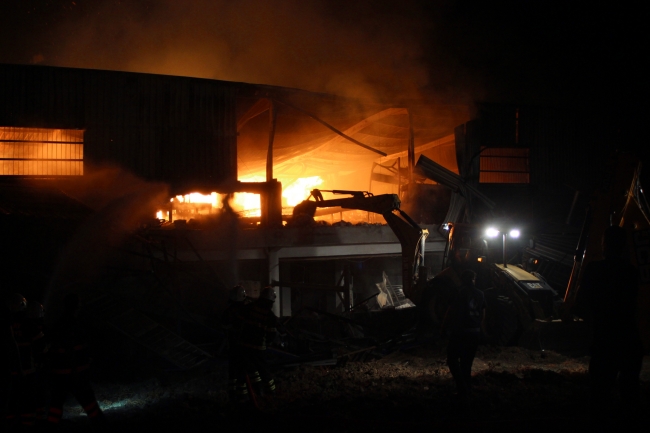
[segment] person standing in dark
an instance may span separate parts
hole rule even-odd
[[[31,348],[32,360],[35,371],[34,374],[34,398],[36,422],[38,424],[45,423],[47,415],[47,403],[49,399],[49,391],[46,385],[45,370],[45,359],[49,348],[48,335],[45,324],[44,308],[42,304],[31,300],[27,305],[26,316],[26,328],[31,338]]]
[[[582,280],[572,312],[576,315],[591,323],[593,338],[589,368],[592,396],[591,406],[595,415],[601,416],[611,410],[612,396],[618,377],[620,396],[626,410],[636,414],[639,407],[639,379],[644,352],[637,325],[638,272],[629,259],[626,232],[622,227],[612,226],[605,230],[602,243],[604,260],[590,262],[584,267]]]
[[[243,365],[243,359],[241,347],[238,343],[241,331],[241,311],[244,306],[250,302],[250,298],[246,294],[244,287],[239,284],[231,289],[229,296],[229,303],[221,317],[221,327],[226,334],[228,346],[228,387],[229,401],[233,402],[237,401],[244,402],[248,400],[248,392]]]
[[[484,294],[475,287],[476,274],[470,270],[466,270],[461,273],[462,284],[455,298],[450,305],[443,320],[442,327],[443,334],[450,336],[447,348],[447,364],[456,386],[460,404],[468,404],[471,390],[471,370],[480,340],[485,314],[485,301]]]
[[[64,300],[64,310],[61,318],[51,329],[51,347],[49,351],[49,362],[52,381],[51,402],[49,408],[47,422],[53,426],[58,426],[63,416],[63,405],[68,395],[72,394],[94,424],[104,424],[104,415],[98,404],[90,382],[89,371],[91,362],[86,344],[82,335],[82,329],[76,318],[80,307],[80,301],[77,294],[68,294]]]
[[[22,375],[22,368],[20,362],[20,353],[13,333],[12,320],[12,300],[8,299],[2,306],[1,314],[2,326],[2,358],[0,358],[2,363],[2,376],[0,386],[0,407],[2,411],[2,422],[7,428],[12,426],[16,422],[15,415],[9,408],[9,403],[13,396],[18,378],[14,373],[19,371]]]
[[[267,286],[261,292],[259,298],[243,307],[237,317],[240,328],[239,336],[235,343],[243,361],[243,365],[250,381],[262,394],[267,396],[274,393],[276,388],[274,380],[267,365],[264,355],[269,340],[273,338],[277,332],[278,319],[272,310],[276,297],[272,287]]]
[[[36,408],[37,404],[36,391],[36,374],[37,368],[34,351],[34,344],[40,337],[37,330],[33,327],[27,313],[28,302],[20,293],[14,293],[10,299],[11,323],[12,333],[18,349],[19,359],[19,366],[15,365],[12,375],[14,376],[14,388],[10,402],[9,416],[13,418],[15,423],[23,428],[32,428],[36,422]]]

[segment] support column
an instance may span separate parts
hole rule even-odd
[[[290,288],[272,287],[276,295],[276,300],[273,306],[273,311],[275,315],[279,317],[291,315],[290,306],[291,299],[290,294]],[[273,281],[280,281],[279,250],[280,249],[270,249],[267,253],[268,277],[268,285]]]
[[[282,196],[282,186],[277,180],[273,178],[273,146],[276,127],[277,113],[274,101],[270,99],[269,104],[269,137],[267,153],[266,170],[266,185],[265,192],[260,198],[262,211],[261,221],[262,225],[267,228],[274,227],[280,227],[282,224]]]
[[[413,185],[413,174],[415,166],[414,136],[413,121],[411,110],[408,110],[409,129],[408,142],[408,150],[407,154],[408,158],[408,166],[409,180],[408,178],[409,186],[409,192]]]
[[[282,227],[282,184],[273,178],[270,182],[266,182],[262,184],[264,187],[260,193],[261,215],[261,226],[265,228],[277,228]]]
[[[344,265],[344,286],[345,290],[343,294],[344,306],[344,312],[350,309],[352,305],[352,286],[350,265],[346,262]]]
[[[276,110],[273,100],[270,100],[269,113],[269,140],[267,153],[266,172],[266,181],[270,183],[273,179],[273,145],[276,126],[276,121],[277,117]]]

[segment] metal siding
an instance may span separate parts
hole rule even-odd
[[[608,120],[597,110],[587,111],[583,108],[566,107],[561,109],[540,107],[504,105],[485,105],[480,108],[479,134],[471,134],[469,128],[473,122],[466,123],[466,150],[477,146],[498,147],[530,147],[530,182],[543,190],[553,191],[570,185],[577,188],[581,188],[599,181],[603,166],[614,149],[616,138]],[[516,127],[515,114],[519,109],[518,124],[518,143],[514,141]]]
[[[115,164],[127,169],[144,178],[186,185],[217,185],[223,181],[236,179],[236,125],[235,102],[238,84],[190,78],[89,70],[11,65],[0,65],[0,125],[78,128],[86,129],[84,155],[86,161],[95,164]]]
[[[601,120],[598,113],[592,114],[569,110],[560,110],[540,108],[523,107],[520,112],[520,135],[523,144],[531,148],[531,182],[546,188],[555,188],[567,184],[578,188],[597,181],[602,166],[613,150],[613,143],[608,141],[608,125],[606,121]]]
[[[480,157],[480,183],[529,183],[530,180],[529,175],[530,170],[529,161],[529,148],[488,148],[481,152]]]
[[[517,107],[490,105],[479,110],[481,117],[465,124],[463,128],[457,128],[457,144],[461,173],[470,183],[478,171],[475,165],[480,158],[475,158],[468,174],[467,169],[468,160],[480,146],[497,147],[508,147],[506,142],[511,141],[510,147],[530,148],[530,187],[498,184],[481,184],[479,189],[499,203],[500,208],[508,208],[512,202],[519,203],[520,209],[514,208],[507,209],[507,213],[526,215],[530,218],[544,218],[553,215],[565,218],[571,205],[575,188],[586,191],[597,182],[602,182],[601,168],[613,148],[614,139],[608,123],[601,113],[595,110],[589,113],[572,107],[552,108],[523,106],[519,107],[518,126],[518,143],[507,138],[515,135],[517,123],[512,121]]]
[[[517,145],[516,138],[516,119],[517,107],[508,105],[497,105],[485,104],[480,107],[479,116],[481,120],[481,129],[480,134],[481,146],[492,147],[511,147]]]

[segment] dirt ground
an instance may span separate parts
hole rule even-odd
[[[469,408],[461,407],[454,399],[454,386],[445,363],[445,342],[440,340],[393,352],[381,358],[362,362],[339,360],[338,364],[326,366],[298,366],[276,371],[277,393],[272,399],[262,399],[258,402],[261,410],[229,404],[225,388],[227,363],[223,359],[192,372],[156,372],[126,381],[96,379],[97,397],[108,418],[110,431],[150,431],[195,431],[224,428],[240,431],[357,432],[368,431],[469,431],[477,432],[530,431],[599,431],[618,430],[625,422],[618,417],[622,412],[616,400],[611,414],[602,414],[604,418],[593,425],[588,410],[589,383],[587,374],[589,357],[585,354],[515,347],[481,346],[473,366],[474,393]],[[650,357],[645,357],[641,379],[641,395],[643,412],[636,422],[642,425],[649,422],[650,394]],[[81,410],[71,400],[66,408],[66,430],[86,430],[89,425]],[[632,421],[626,417],[625,425]]]

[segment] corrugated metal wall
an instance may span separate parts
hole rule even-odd
[[[505,148],[501,147],[494,147],[483,150],[480,155],[480,174],[479,183],[507,183],[528,184],[530,180],[529,149],[512,147]]]
[[[482,184],[477,185],[481,191],[497,202],[503,213],[541,219],[547,218],[564,220],[568,214],[576,190],[584,192],[591,190],[604,180],[605,165],[609,157],[621,143],[613,127],[604,114],[596,110],[588,111],[584,106],[580,109],[569,107],[555,108],[491,104],[479,105],[477,118],[455,129],[456,143],[461,173],[469,182],[476,182],[479,174],[479,157],[475,157],[468,168],[469,160],[484,146],[491,148],[516,148],[529,149],[530,185]]]
[[[93,164],[115,164],[128,170],[143,178],[171,183],[172,190],[197,189],[208,189],[224,181],[237,179],[236,140],[236,100],[238,84],[211,80],[117,72],[17,65],[0,65],[0,126],[11,126],[85,129],[84,161]]]
[[[507,105],[482,105],[479,110],[477,118],[456,129],[456,142],[461,144],[462,149],[458,155],[464,165],[481,147],[498,148],[518,147],[530,149],[530,183],[542,189],[552,190],[559,185],[569,185],[578,188],[597,181],[602,172],[601,168],[619,144],[616,140],[615,132],[601,113],[578,110],[523,106],[519,107]],[[472,161],[472,171],[466,174],[471,180],[478,176],[476,161]]]
[[[582,110],[566,108],[562,109],[555,109],[536,107],[520,107],[520,143],[531,148],[531,182],[547,188],[555,188],[561,185],[569,185],[573,188],[586,190],[602,176],[604,163],[620,144],[613,138],[614,131],[601,113],[589,113]]]

